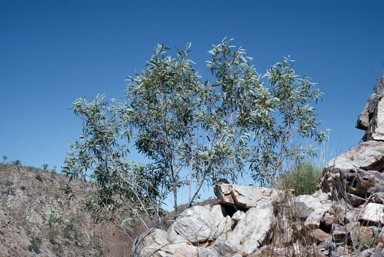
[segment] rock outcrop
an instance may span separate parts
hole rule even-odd
[[[133,248],[134,252],[133,256],[204,256],[208,257],[277,256],[383,256],[381,252],[384,247],[384,229],[381,228],[384,223],[384,204],[374,203],[353,207],[342,199],[332,199],[332,194],[319,191],[312,195],[294,196],[291,191],[282,191],[265,188],[256,188],[227,184],[215,184],[215,191],[219,204],[211,206],[195,206],[182,212],[168,230],[153,229],[136,239]]]
[[[384,76],[382,82],[374,94],[370,96],[366,105],[358,117],[356,127],[365,130],[364,142],[330,161],[323,170],[323,177],[317,192],[312,195],[295,196],[292,190],[281,191],[268,188],[256,188],[224,183],[216,184],[214,190],[218,200],[218,205],[196,206],[182,212],[168,230],[152,229],[134,241],[133,256],[223,256],[227,257],[262,256],[357,256],[375,257],[384,256],[384,99]]]
[[[359,115],[355,127],[366,131],[363,140],[364,142],[351,149],[347,152],[331,160],[324,168],[322,181],[318,188],[325,192],[332,192],[336,198],[347,197],[349,201],[354,207],[364,203],[368,200],[378,203],[384,203],[384,125],[384,85],[380,83],[375,93],[370,96],[363,110]],[[384,76],[381,80],[384,81]]]

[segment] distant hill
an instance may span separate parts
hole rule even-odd
[[[106,256],[131,256],[131,244],[125,235],[121,233],[111,225],[103,224],[94,224],[91,215],[81,210],[80,203],[86,195],[92,193],[92,189],[89,184],[79,181],[71,181],[74,191],[81,192],[77,198],[71,201],[67,209],[73,227],[51,227],[44,225],[46,213],[60,199],[66,204],[66,195],[60,189],[64,187],[68,179],[64,175],[42,170],[36,168],[19,166],[0,163],[0,256]]]

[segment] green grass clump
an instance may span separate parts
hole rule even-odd
[[[322,174],[322,167],[309,162],[305,162],[300,164],[296,167],[287,171],[287,172],[279,176],[274,183],[274,187],[281,190],[288,189],[295,189],[295,195],[310,195],[317,191],[316,190],[317,185],[321,182]]]

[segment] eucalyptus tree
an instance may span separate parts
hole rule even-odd
[[[313,148],[300,146],[303,138],[311,138],[321,143],[326,133],[318,129],[320,123],[317,119],[314,108],[310,106],[312,100],[316,102],[321,98],[321,92],[305,77],[301,79],[292,68],[292,61],[285,59],[273,66],[262,76],[248,62],[252,60],[243,49],[232,46],[230,41],[224,40],[209,51],[211,58],[207,65],[213,79],[203,81],[188,57],[190,43],[185,50],[177,50],[175,57],[167,55],[168,48],[158,44],[145,70],[128,79],[125,101],[113,100],[109,104],[102,95],[90,102],[80,98],[75,101],[72,107],[76,116],[83,120],[82,136],[70,147],[63,170],[71,178],[82,178],[91,181],[95,187],[95,193],[85,206],[98,217],[109,220],[127,231],[127,223],[146,215],[152,226],[162,226],[164,220],[162,207],[167,196],[173,195],[175,215],[177,215],[179,187],[189,185],[188,206],[193,203],[204,183],[213,183],[222,178],[227,178],[236,183],[238,176],[249,175],[252,179],[268,186],[273,182],[274,177],[283,172],[289,162],[298,162],[307,154],[314,154]],[[133,161],[129,149],[145,156],[147,163],[141,164]],[[123,213],[127,217],[120,222],[116,218],[116,212]]]

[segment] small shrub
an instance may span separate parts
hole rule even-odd
[[[35,178],[41,182],[42,182],[42,178],[38,173]]]
[[[34,253],[38,254],[40,253],[40,250],[39,245],[41,244],[41,240],[38,238],[32,238],[30,242],[30,245],[28,246],[28,250],[32,252],[36,252]]]
[[[305,195],[303,194],[310,195],[317,191],[316,190],[317,185],[321,182],[322,174],[322,168],[313,164],[309,162],[305,162],[298,165],[296,168],[289,170],[284,174],[277,178],[274,184],[274,187],[281,190],[286,189],[295,189],[295,195]]]
[[[13,185],[13,182],[11,181],[6,181],[5,183],[5,187],[6,185],[8,187]]]
[[[69,239],[71,239],[71,235],[72,227],[70,226],[66,226],[63,231],[63,237]]]
[[[26,190],[26,187],[25,186],[21,186],[20,189],[25,190]]]

